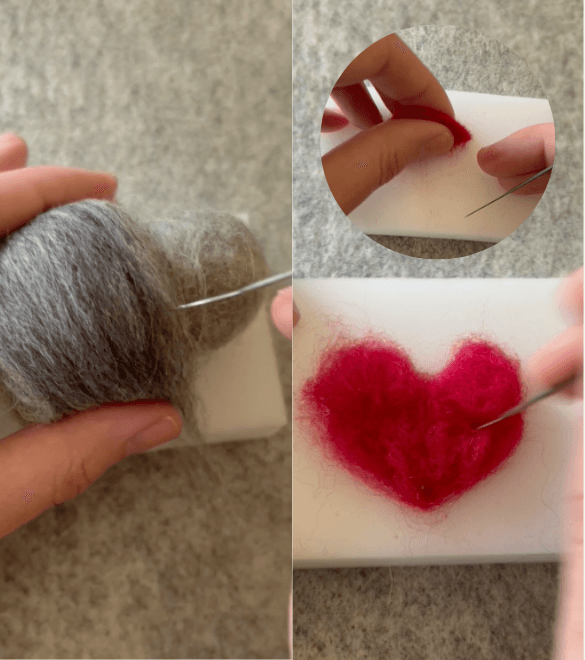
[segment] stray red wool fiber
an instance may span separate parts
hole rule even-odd
[[[333,459],[376,491],[415,509],[429,511],[459,497],[501,467],[519,445],[523,432],[523,416],[518,414],[479,431],[476,427],[495,419],[522,400],[519,361],[508,356],[496,345],[487,341],[467,340],[458,345],[451,360],[440,373],[432,375],[417,371],[405,351],[397,345],[378,337],[367,337],[359,340],[339,339],[320,354],[315,373],[304,384],[299,393],[297,409],[300,421],[308,426],[310,434]]]

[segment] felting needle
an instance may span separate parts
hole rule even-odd
[[[577,375],[573,375],[552,388],[539,394],[528,400],[512,408],[498,418],[474,429],[476,430],[480,430],[519,413],[526,409],[528,407],[543,399],[553,395],[562,389],[576,381]]]
[[[519,184],[506,192],[497,198],[491,201],[479,208],[466,215],[465,218],[466,218],[483,209],[506,196],[531,182],[536,179],[542,176],[553,169],[551,165],[543,170],[534,175],[525,181]]]
[[[176,310],[193,308],[222,300],[226,300],[263,287],[288,279],[293,275],[293,270],[270,276],[266,278],[247,285],[233,291],[178,306]]]

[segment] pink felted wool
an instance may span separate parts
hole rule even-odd
[[[521,401],[522,393],[518,362],[505,355],[498,347],[487,342],[472,340],[462,343],[448,365],[437,375],[418,373],[402,348],[374,337],[359,340],[340,340],[321,355],[315,374],[306,381],[300,392],[298,411],[316,441],[343,466],[376,490],[411,507],[425,511],[433,509],[460,496],[500,467],[519,445],[523,431],[523,415],[516,415],[479,431],[477,427],[496,418]]]
[[[452,133],[454,138],[454,148],[463,145],[469,141],[472,137],[468,130],[461,124],[447,114],[439,110],[433,108],[416,105],[403,105],[397,103],[392,115],[392,119],[417,119],[437,122],[442,124],[448,128]]]

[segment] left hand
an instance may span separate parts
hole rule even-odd
[[[0,537],[5,536],[56,504],[74,498],[86,489],[111,466],[130,454],[142,451],[177,437],[183,423],[178,413],[169,403],[148,401],[123,404],[108,404],[92,410],[76,413],[54,424],[34,424],[0,441]],[[50,208],[89,198],[113,200],[118,183],[111,174],[58,166],[26,167],[27,147],[23,140],[11,134],[0,135],[0,239]],[[154,424],[170,417],[170,426],[165,430],[153,430]],[[139,435],[146,432],[141,445]]]
[[[403,119],[384,121],[369,93],[364,81],[369,80],[377,91],[386,107],[392,112],[398,103],[409,105],[421,105],[438,109],[454,118],[454,112],[446,92],[430,71],[397,35],[391,34],[374,43],[354,59],[337,81],[330,95],[344,114],[324,110],[321,132],[337,131],[350,121],[362,131],[323,156],[322,165],[330,190],[343,212],[347,215],[375,191],[400,173],[408,164],[428,157],[447,154],[453,146],[453,136],[450,130],[439,123],[421,120]]]

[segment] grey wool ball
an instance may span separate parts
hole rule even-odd
[[[51,209],[0,241],[0,388],[10,401],[18,418],[24,422],[52,422],[74,412],[85,410],[107,402],[167,399],[182,412],[186,426],[196,426],[192,389],[198,365],[212,351],[225,344],[245,328],[258,312],[264,296],[261,289],[234,298],[186,310],[175,310],[179,305],[233,290],[265,277],[269,272],[261,247],[244,223],[226,214],[204,211],[172,219],[137,222],[119,205],[97,200],[86,200]]]

